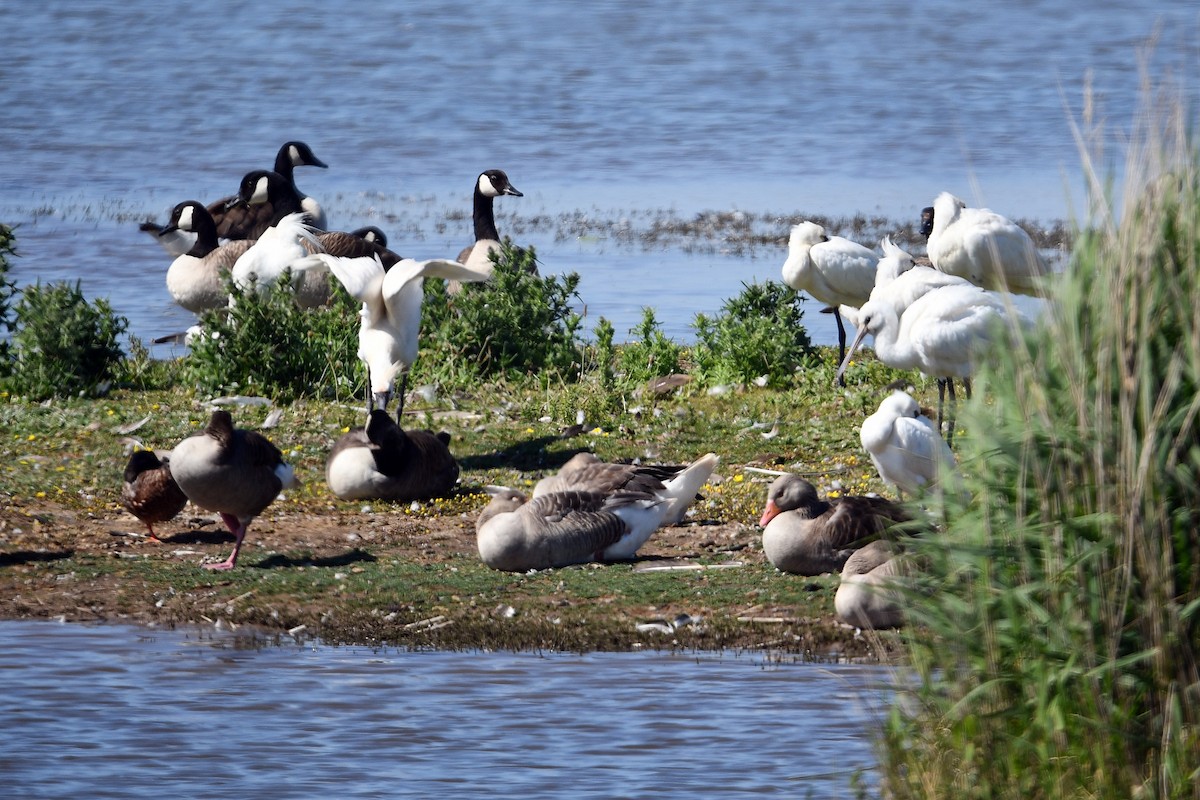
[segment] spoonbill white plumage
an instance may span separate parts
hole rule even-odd
[[[300,266],[307,269],[316,261],[330,270],[351,296],[363,303],[361,314],[358,355],[368,370],[368,407],[373,410],[377,404],[384,409],[391,398],[396,378],[400,378],[397,420],[402,416],[408,371],[418,356],[422,302],[424,298],[422,278],[435,277],[464,282],[484,282],[490,275],[453,261],[403,259],[386,271],[378,256],[350,258],[316,253]]]
[[[954,475],[955,459],[952,452],[929,418],[923,415],[916,400],[904,391],[895,391],[883,400],[876,411],[865,419],[860,430],[860,441],[883,480],[896,488],[899,493],[919,494],[925,489]]]
[[[233,264],[231,275],[234,285],[247,290],[252,284],[261,294],[279,280],[286,271],[292,271],[296,304],[304,308],[315,308],[328,300],[329,286],[323,271],[310,269],[318,263],[304,261],[310,253],[322,249],[315,230],[305,222],[306,216],[302,211],[286,215],[275,225],[267,229]]]
[[[876,268],[879,256],[872,250],[845,238],[826,236],[822,225],[805,220],[792,228],[789,241],[789,254],[782,268],[782,280],[790,287],[798,291],[806,292],[816,300],[830,307],[837,325],[839,337],[839,357],[844,359],[846,342],[841,306],[856,308],[866,302],[875,284]]]
[[[965,278],[975,284],[992,290],[1005,290],[1022,294],[1037,294],[1041,280],[1048,274],[1049,268],[1026,231],[1007,218],[989,209],[967,207],[965,202],[948,192],[943,192],[935,199],[930,226],[923,222],[922,231],[928,229],[927,250],[931,263],[938,270]]]
[[[839,383],[850,360],[868,334],[874,336],[876,356],[887,365],[900,369],[916,369],[938,380],[939,392],[938,425],[942,422],[944,397],[948,380],[970,377],[977,354],[995,341],[1005,327],[1013,324],[1028,325],[1030,320],[1000,294],[972,285],[955,284],[928,290],[906,307],[901,308],[886,294],[870,300],[860,308],[858,332],[837,372]],[[950,388],[951,403],[955,402],[952,382]]]

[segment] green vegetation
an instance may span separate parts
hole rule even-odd
[[[977,397],[960,416],[972,432],[960,442],[959,454],[972,499],[963,505],[947,499],[944,534],[918,548],[925,590],[911,598],[910,659],[920,680],[892,713],[883,743],[884,783],[888,796],[899,798],[1200,798],[1200,339],[1200,175],[1186,129],[1178,120],[1163,132],[1147,122],[1141,157],[1132,156],[1120,223],[1110,201],[1097,204],[1097,224],[1079,237],[1070,268],[1056,291],[1057,306],[1026,347],[996,354],[977,381]]]

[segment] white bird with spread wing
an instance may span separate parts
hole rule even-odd
[[[368,369],[368,407],[373,410],[377,405],[385,410],[392,396],[396,378],[400,379],[397,419],[402,415],[408,371],[418,357],[424,277],[435,277],[464,282],[488,281],[489,275],[454,261],[403,259],[386,271],[378,256],[349,258],[320,253],[310,257],[321,261],[335,276],[351,296],[362,302],[358,355]]]

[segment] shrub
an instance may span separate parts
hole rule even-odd
[[[295,305],[290,278],[286,276],[261,294],[254,286],[242,290],[226,279],[226,287],[234,301],[231,307],[207,310],[200,318],[201,333],[193,337],[183,367],[183,377],[204,392],[260,394],[287,401],[300,397],[348,398],[365,396],[365,372],[357,355],[359,322],[358,305],[335,280],[331,280],[331,301],[327,307],[305,310]]]
[[[698,377],[704,384],[747,383],[765,375],[769,386],[783,386],[810,352],[810,340],[801,322],[803,312],[800,306],[802,299],[796,291],[779,282],[745,284],[741,294],[726,301],[716,318],[698,314],[692,325],[698,338],[693,352]]]
[[[418,379],[456,386],[468,385],[475,379],[538,374],[546,381],[578,378],[583,356],[579,334],[582,318],[572,309],[572,300],[577,298],[578,274],[541,277],[534,272],[536,259],[534,251],[515,248],[506,239],[499,254],[493,254],[494,270],[490,282],[465,284],[457,294],[450,294],[442,280],[426,279],[420,357],[416,366]]]
[[[101,298],[89,304],[77,281],[73,286],[67,283],[35,284],[19,291],[20,298],[14,309],[15,318],[11,343],[12,348],[9,374],[4,379],[4,387],[12,393],[40,400],[96,392],[106,388],[124,356],[117,340],[128,329],[128,319],[115,314],[107,301]]]
[[[16,286],[8,280],[8,256],[16,255],[14,230],[9,226],[0,224],[0,334],[13,331],[15,324],[12,318],[11,302]],[[0,336],[0,376],[7,374],[10,369],[9,359],[11,352],[7,336]]]
[[[645,306],[641,323],[629,331],[637,337],[619,348],[616,353],[616,370],[626,384],[639,385],[654,378],[681,372],[683,367],[684,348],[671,340],[662,333],[653,309]]]

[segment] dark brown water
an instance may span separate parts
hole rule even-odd
[[[0,677],[5,687],[0,772],[5,798],[193,798],[438,797],[539,798],[848,797],[855,772],[869,785],[874,758],[868,738],[884,703],[891,673],[884,668],[850,665],[770,664],[761,653],[676,655],[652,653],[590,655],[420,652],[290,644],[279,647],[225,633],[0,621]]]

